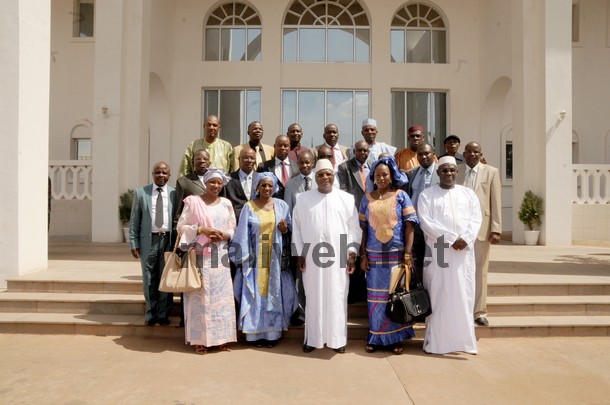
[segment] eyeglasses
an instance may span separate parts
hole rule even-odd
[[[370,151],[368,149],[360,148],[355,150],[358,152],[366,152]]]

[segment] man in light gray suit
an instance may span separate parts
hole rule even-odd
[[[297,162],[299,170],[299,174],[290,179],[285,187],[284,200],[289,207],[289,211],[291,214],[296,202],[297,195],[303,192],[311,190],[315,183],[314,175],[312,172],[315,162],[313,155],[308,149],[299,153],[297,158]],[[299,306],[292,316],[290,321],[293,326],[299,326],[303,324],[305,320],[305,297],[301,271],[297,271],[296,257],[291,257],[290,265],[290,269],[295,280],[297,292],[299,299]]]
[[[158,323],[162,325],[170,325],[169,315],[173,298],[171,293],[160,292],[158,288],[164,265],[164,253],[171,249],[172,222],[174,210],[175,189],[167,184],[170,176],[170,166],[165,162],[158,162],[152,167],[153,183],[135,190],[130,220],[129,233],[131,252],[133,257],[140,260],[142,269],[143,289],[146,304],[145,325],[152,326]]]
[[[407,192],[412,201],[413,205],[417,212],[417,203],[419,195],[423,190],[440,183],[436,168],[436,156],[433,147],[429,144],[420,144],[417,150],[417,159],[420,165],[406,172],[409,180],[407,187]],[[415,255],[415,268],[419,281],[423,281],[424,264],[426,255],[426,247],[424,234],[419,224],[416,224],[414,228],[414,236],[413,251]]]

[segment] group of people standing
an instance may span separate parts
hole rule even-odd
[[[277,136],[273,146],[263,144],[263,125],[257,120],[248,126],[249,143],[233,147],[218,137],[221,126],[217,116],[207,116],[204,137],[186,147],[175,189],[167,184],[171,170],[165,161],[153,165],[153,183],[136,190],[130,223],[130,244],[133,257],[141,259],[146,306],[145,325],[168,325],[173,296],[158,291],[164,252],[170,250],[175,239],[181,249],[196,249],[197,267],[201,273],[203,289],[183,294],[183,322],[186,342],[205,355],[212,346],[226,351],[240,329],[247,341],[258,347],[274,347],[289,326],[305,324],[304,353],[325,347],[344,354],[347,342],[347,303],[366,299],[370,329],[365,346],[367,353],[384,348],[401,355],[404,341],[414,336],[412,325],[391,322],[386,314],[392,267],[401,265],[412,268],[430,292],[433,313],[428,317],[423,349],[430,353],[477,352],[474,324],[486,325],[486,279],[480,286],[478,277],[479,250],[474,247],[478,241],[497,244],[502,229],[496,205],[482,209],[483,200],[492,198],[474,192],[491,187],[499,193],[497,170],[482,163],[480,145],[469,142],[462,158],[456,155],[458,148],[447,148],[447,154],[437,159],[432,146],[424,142],[424,128],[409,127],[408,147],[402,150],[376,141],[378,123],[366,118],[362,124],[362,139],[349,148],[339,145],[339,127],[330,123],[324,128],[324,143],[310,149],[301,145],[302,127],[290,124],[286,135]],[[480,261],[487,272],[489,246]],[[467,177],[458,159],[466,159]]]

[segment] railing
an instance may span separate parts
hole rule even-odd
[[[610,165],[572,164],[573,176],[573,204],[610,204]]]
[[[61,199],[91,200],[91,182],[92,164],[81,160],[70,160],[68,161],[49,161],[49,174],[52,184],[52,198],[56,200]]]

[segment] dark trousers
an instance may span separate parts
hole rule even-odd
[[[413,248],[412,252],[415,257],[414,263],[416,275],[419,281],[419,282],[423,283],[423,278],[424,266],[426,258],[426,255],[430,256],[430,251],[426,248],[425,238],[424,234],[419,224],[415,224],[414,229],[414,237]]]
[[[172,305],[173,295],[170,293],[160,292],[158,289],[165,262],[164,257],[164,253],[169,249],[169,234],[153,234],[149,253],[147,258],[141,258],[142,270],[143,291],[146,303],[146,308],[145,317],[146,321],[150,320],[165,319],[169,316]]]

